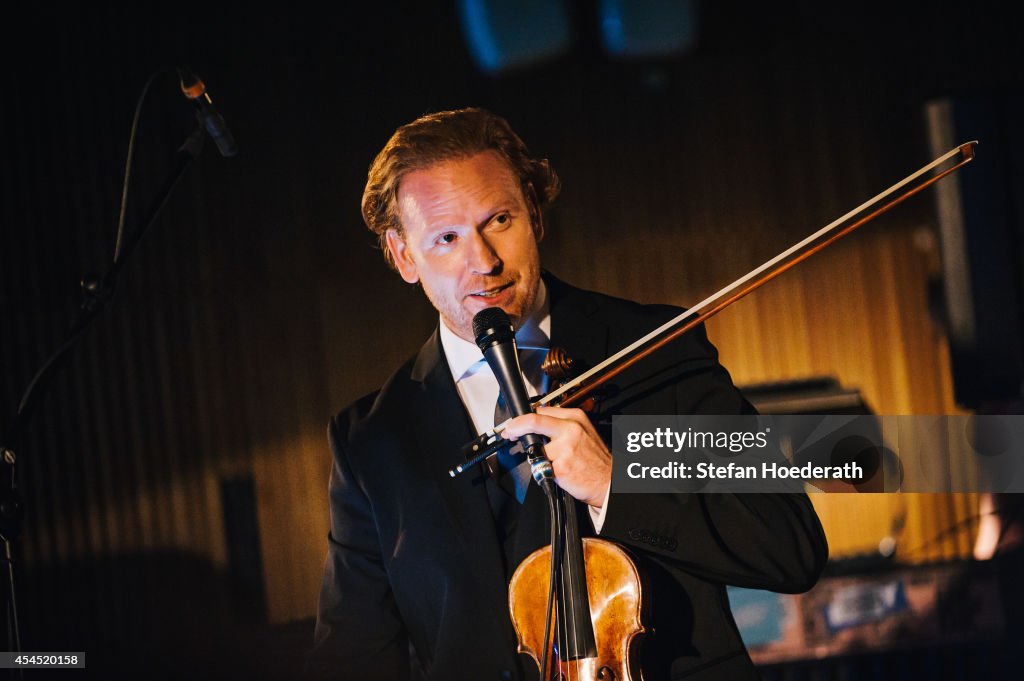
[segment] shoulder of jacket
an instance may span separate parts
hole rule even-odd
[[[570,296],[574,296],[588,308],[598,315],[613,318],[618,324],[623,319],[655,328],[685,311],[684,308],[671,305],[659,304],[646,304],[596,291],[575,287],[559,281],[555,286],[562,287]]]
[[[339,442],[347,442],[366,432],[375,430],[381,423],[389,422],[397,413],[403,413],[401,406],[408,398],[413,381],[411,377],[412,369],[416,359],[414,355],[399,367],[385,382],[382,387],[356,400],[344,408],[331,419],[329,426],[329,436]]]

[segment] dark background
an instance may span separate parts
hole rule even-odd
[[[75,319],[80,276],[109,268],[124,159],[135,100],[150,73],[185,63],[201,75],[239,142],[238,158],[222,159],[209,144],[126,269],[115,299],[51,387],[19,448],[19,482],[29,511],[16,552],[25,650],[85,650],[94,669],[151,669],[171,675],[288,676],[308,639],[326,523],[324,492],[329,461],[322,430],[330,413],[377,386],[428,334],[437,317],[417,292],[386,270],[358,212],[367,165],[395,127],[429,111],[479,104],[503,114],[538,155],[551,158],[565,181],[542,251],[546,266],[574,283],[644,300],[689,303],[832,218],[930,158],[922,108],[929,99],[953,95],[984,102],[1020,94],[1024,53],[1011,3],[750,3],[702,2],[697,47],[686,55],[636,60],[612,60],[600,48],[596,2],[571,3],[575,45],[564,55],[504,76],[483,75],[472,64],[454,2],[314,6],[296,2],[263,11],[247,5],[165,4],[158,7],[43,3],[14,10],[1,28],[5,71],[0,120],[5,136],[0,181],[0,415],[13,414],[23,388]],[[143,110],[129,216],[142,214],[194,120],[172,77],[157,79]],[[918,200],[884,224],[896,231],[932,221],[932,203]],[[1019,284],[1016,258],[1001,273]],[[1010,306],[1004,320],[1018,324],[1019,310]]]

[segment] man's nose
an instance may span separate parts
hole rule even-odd
[[[468,255],[468,264],[471,271],[475,273],[484,274],[494,273],[499,270],[502,262],[496,251],[485,235],[478,232],[473,232]]]

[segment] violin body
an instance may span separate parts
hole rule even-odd
[[[638,681],[643,678],[639,665],[638,647],[646,630],[641,621],[643,609],[643,591],[640,574],[625,550],[611,542],[596,538],[583,538],[582,545],[586,567],[585,577],[597,656],[574,660],[553,659],[549,681],[613,681]],[[530,655],[539,666],[544,647],[545,609],[550,577],[551,547],[547,546],[534,552],[522,562],[513,575],[509,589],[509,609],[518,640],[518,651]],[[553,634],[557,640],[560,623],[556,621]]]

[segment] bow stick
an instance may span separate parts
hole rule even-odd
[[[786,271],[973,160],[978,140],[959,145],[757,267],[651,332],[622,349],[579,376],[535,401],[533,406],[557,406],[568,407],[582,403],[596,389],[633,365]],[[504,445],[505,440],[499,436],[506,426],[507,420],[479,436],[461,449],[471,459],[449,471],[452,478],[471,468]],[[955,159],[955,163],[922,180],[925,176]]]

